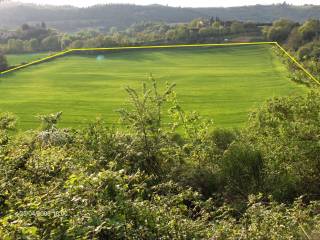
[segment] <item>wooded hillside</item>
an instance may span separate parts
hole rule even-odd
[[[128,26],[135,22],[148,21],[162,21],[170,23],[176,23],[187,22],[200,17],[218,17],[224,20],[235,20],[261,22],[271,22],[280,18],[286,18],[299,22],[304,21],[309,18],[320,18],[320,6],[294,6],[285,4],[264,6],[260,5],[243,7],[221,8],[178,8],[158,5],[140,6],[119,4],[105,5],[99,5],[88,8],[79,8],[68,6],[61,7],[47,6],[40,6],[28,4],[23,4],[3,3],[0,9],[0,27],[16,27],[26,23],[31,23],[45,21],[49,27],[53,27],[63,31],[76,31],[82,28],[93,28],[108,29],[113,26],[123,28]]]

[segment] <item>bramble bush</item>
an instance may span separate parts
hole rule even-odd
[[[182,110],[173,90],[174,86],[167,86],[163,93],[159,92],[156,82],[152,79],[151,89],[144,85],[141,93],[131,88],[127,89],[132,103],[131,107],[119,111],[125,130],[107,126],[100,118],[81,130],[59,128],[61,113],[38,117],[42,123],[37,130],[14,133],[16,119],[10,114],[0,114],[0,239],[315,239],[319,239],[320,229],[319,170],[320,164],[320,93],[314,90],[304,97],[278,98],[268,101],[259,109],[252,113],[246,127],[240,130],[215,129],[213,124],[194,112],[188,114]]]

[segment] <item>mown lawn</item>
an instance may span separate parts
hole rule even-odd
[[[50,55],[54,53],[45,52],[41,52],[43,53],[39,53],[21,54],[10,54],[6,55],[6,56],[9,66],[15,66],[41,59]]]
[[[36,115],[63,111],[62,126],[79,126],[100,116],[108,123],[118,123],[118,114],[114,111],[126,104],[127,96],[124,87],[130,86],[138,89],[143,81],[147,81],[150,74],[163,86],[168,82],[177,84],[176,90],[180,101],[185,110],[195,110],[208,117],[212,118],[218,127],[239,127],[246,121],[249,111],[257,106],[270,97],[297,94],[302,94],[306,91],[305,87],[292,82],[287,78],[288,73],[285,67],[273,52],[270,45],[255,46],[219,47],[205,48],[125,51],[113,53],[105,53],[104,58],[96,55],[75,55],[59,58],[52,61],[34,66],[3,76],[0,81],[0,111],[8,111],[19,115],[22,129],[37,127]]]

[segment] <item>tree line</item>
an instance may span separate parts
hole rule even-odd
[[[171,25],[160,22],[143,22],[138,24],[134,24],[125,30],[120,30],[115,27],[110,28],[107,33],[91,30],[83,30],[74,34],[63,33],[47,28],[45,23],[38,24],[33,26],[25,24],[15,31],[0,31],[0,46],[3,52],[8,53],[25,53],[43,51],[57,51],[69,48],[94,47],[104,47],[124,45],[128,45],[143,44],[155,42],[162,43],[175,42],[179,42],[213,41],[217,42],[222,41],[229,36],[232,37],[238,34],[261,35],[258,24],[244,22],[232,21],[224,22],[219,19],[208,18],[200,18],[186,24]]]
[[[223,21],[218,18],[198,18],[189,23],[172,25],[160,22],[147,22],[137,23],[124,30],[120,30],[115,27],[110,28],[107,33],[94,30],[85,30],[72,34],[59,32],[56,30],[48,28],[44,22],[34,25],[24,24],[19,28],[13,31],[5,30],[0,30],[0,52],[2,52],[0,59],[0,70],[8,69],[8,65],[3,54],[10,54],[33,53],[45,51],[59,51],[72,48],[92,48],[139,45],[158,44],[194,43],[199,42],[223,42],[235,37],[244,36],[255,39],[261,37],[261,26],[255,23],[234,21]]]
[[[320,66],[319,62],[320,58],[320,19],[312,19],[308,20],[301,24],[291,21],[287,19],[281,19],[274,22],[272,26],[268,26],[264,27],[263,32],[264,36],[268,39],[272,41],[276,41],[280,43],[308,69],[316,78],[320,79]],[[284,60],[289,68],[291,74],[291,78],[297,82],[301,82],[307,84],[312,84],[298,68],[289,60],[285,56]]]

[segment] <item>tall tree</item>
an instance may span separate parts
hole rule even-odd
[[[312,39],[316,38],[320,36],[320,20],[315,19],[311,19],[307,21],[299,28],[300,33],[301,33],[304,40],[309,41],[314,40]]]
[[[267,35],[268,39],[273,40],[271,41],[283,42],[287,39],[290,33],[295,26],[298,24],[290,20],[285,19],[281,19],[274,22],[273,23],[272,27],[269,28],[267,32]]]

